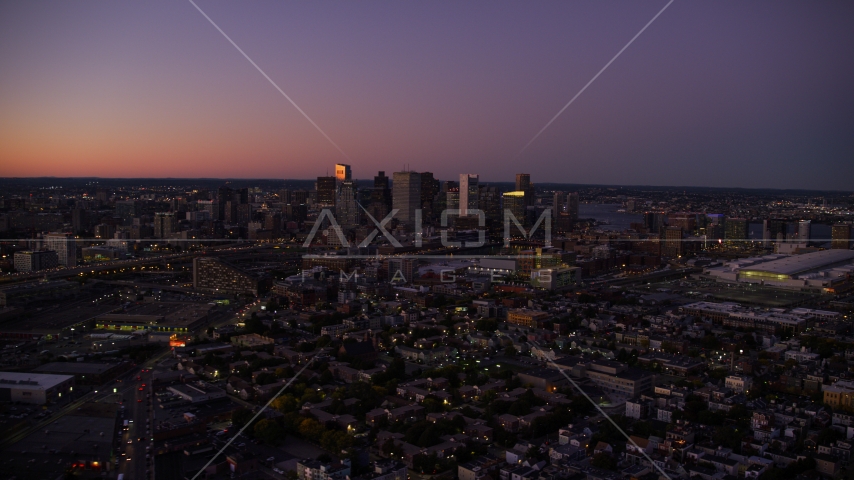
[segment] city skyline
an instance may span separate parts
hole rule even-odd
[[[841,60],[854,42],[849,26],[854,9],[848,4],[695,3],[675,2],[519,157],[519,151],[667,2],[631,4],[496,4],[485,10],[481,4],[388,5],[237,5],[201,2],[199,6],[346,152],[346,159],[290,105],[190,3],[141,5],[57,4],[51,10],[27,3],[0,6],[0,65],[0,106],[0,175],[5,177],[224,178],[312,178],[322,174],[315,165],[350,164],[361,180],[380,170],[432,171],[437,178],[452,179],[464,171],[481,172],[481,182],[510,181],[517,171],[529,171],[534,178],[573,184],[844,190],[854,172],[854,146],[849,140],[854,120],[854,96],[846,87],[854,78],[854,66]]]

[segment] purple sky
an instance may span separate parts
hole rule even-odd
[[[349,155],[349,162],[187,1],[110,2],[0,2],[0,176],[93,176],[307,178],[325,174],[337,162],[351,163],[357,179],[409,167],[450,180],[462,172],[479,173],[484,181],[512,181],[516,172],[529,172],[535,182],[851,189],[854,170],[854,3],[847,1],[676,1],[517,159],[520,149],[665,5],[667,1],[403,2],[243,2],[199,0],[198,5]]]

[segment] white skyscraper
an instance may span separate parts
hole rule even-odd
[[[50,233],[44,236],[44,241],[47,250],[51,250],[56,251],[58,263],[67,267],[72,267],[76,266],[77,256],[76,241],[73,235],[68,233]]]
[[[811,220],[801,220],[798,224],[798,240],[802,242],[809,242],[810,238],[811,230]]]
[[[478,190],[479,176],[472,174],[460,174],[459,195],[459,204],[460,216],[467,216],[469,210],[474,210],[478,208]]]

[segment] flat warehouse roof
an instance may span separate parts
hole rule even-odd
[[[36,373],[7,372],[0,372],[0,388],[24,387],[30,389],[38,389],[47,390],[68,380],[73,379],[73,376],[67,375],[40,374]]]
[[[39,367],[35,370],[40,372],[55,373],[91,374],[100,374],[106,372],[120,364],[110,363],[95,363],[73,362],[52,362]]]
[[[836,250],[828,250],[798,255],[794,255],[765,262],[756,263],[752,265],[740,268],[741,272],[753,271],[760,272],[764,272],[781,275],[795,275],[813,270],[828,268],[835,265],[844,263],[854,261],[854,251],[838,249]]]

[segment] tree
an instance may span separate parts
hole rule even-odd
[[[281,427],[276,421],[269,419],[263,419],[256,423],[253,429],[256,438],[257,438],[268,444],[273,445],[277,444],[280,439],[284,437],[284,432]]]
[[[252,412],[245,408],[239,408],[232,413],[232,422],[234,426],[239,428],[243,426],[250,421],[253,416]]]
[[[616,470],[618,466],[617,460],[609,454],[605,452],[601,452],[594,455],[590,462],[591,465],[598,468],[609,470]]]

